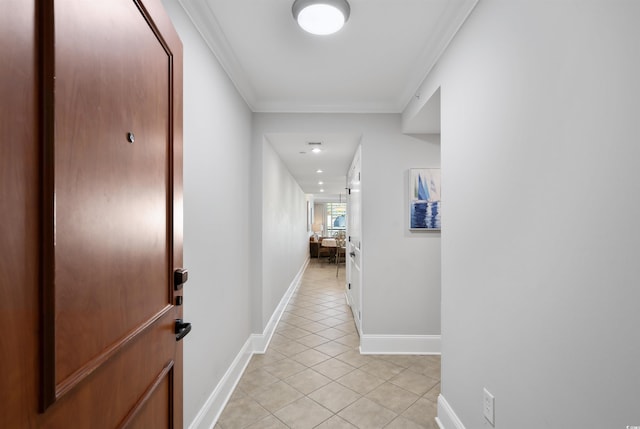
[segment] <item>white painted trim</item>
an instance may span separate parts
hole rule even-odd
[[[463,424],[444,397],[440,394],[438,398],[436,422],[441,429],[466,429]]]
[[[417,97],[410,97],[401,110],[401,112],[405,112],[412,102],[417,99],[422,105],[419,110],[425,105],[429,98],[419,96],[427,94],[421,94],[422,88],[423,85],[435,66],[436,66],[462,27],[466,22],[478,4],[479,0],[465,0],[464,8],[461,7],[457,10],[464,15],[457,15],[455,21],[451,20],[443,19],[444,22],[456,25],[455,30],[451,27],[448,39],[441,39],[434,50],[435,56],[432,59],[429,66],[425,71],[423,68],[423,77],[421,82],[417,88]],[[424,101],[420,100],[422,97]]]
[[[253,354],[251,348],[252,342],[250,337],[245,343],[236,357],[222,378],[189,426],[189,429],[209,428],[213,428],[233,392]]]
[[[309,263],[308,257],[291,283],[269,321],[262,334],[251,334],[222,378],[187,429],[213,429],[243,374],[253,355],[265,353],[281,317],[293,294],[299,285],[303,274]]]
[[[255,111],[256,94],[241,66],[234,51],[223,32],[211,8],[203,1],[178,0],[187,15],[194,25],[208,47],[238,91],[240,95],[252,111]]]
[[[353,299],[351,295],[351,291],[347,289],[347,291],[345,291],[345,299],[346,303],[350,308],[351,313],[354,320],[359,337],[363,336],[362,335],[361,329],[360,322],[358,319],[358,315],[356,314],[356,310],[352,304],[353,304]]]
[[[437,355],[441,354],[441,335],[362,335],[360,344],[360,354],[408,354],[431,355]]]
[[[290,284],[290,285],[276,308],[262,334],[252,334],[251,337],[253,345],[253,352],[257,354],[264,354],[266,351],[277,326],[283,313],[287,306],[289,301],[299,285],[302,277],[310,261],[308,256],[304,263]]]

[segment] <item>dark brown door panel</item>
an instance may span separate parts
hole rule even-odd
[[[0,386],[0,428],[49,428],[182,427],[182,342],[176,340],[176,320],[182,320],[182,307],[174,304],[182,292],[174,287],[174,271],[182,266],[182,45],[159,0],[1,0],[0,50],[4,63],[0,70],[0,113],[2,117],[0,156],[0,194],[3,210],[0,224],[1,270],[0,322],[7,331],[0,346],[0,363],[6,374]]]

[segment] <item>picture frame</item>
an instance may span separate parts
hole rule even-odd
[[[411,168],[409,171],[409,228],[412,231],[441,231],[441,175],[440,168]]]

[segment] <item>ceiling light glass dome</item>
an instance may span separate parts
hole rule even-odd
[[[327,35],[332,34],[340,30],[348,19],[350,14],[350,6],[346,0],[297,0],[293,3],[292,12],[294,17],[302,29],[310,33],[318,35]]]

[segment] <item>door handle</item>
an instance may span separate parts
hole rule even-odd
[[[176,319],[175,322],[175,327],[176,341],[180,341],[183,338],[190,332],[192,327],[191,323],[185,322],[181,319]]]
[[[356,255],[356,253],[355,252],[351,252],[349,253],[351,257],[355,257]]]
[[[183,285],[187,282],[188,278],[188,270],[184,269],[180,268],[182,269],[176,269],[174,272],[174,290],[178,290],[182,289]]]

